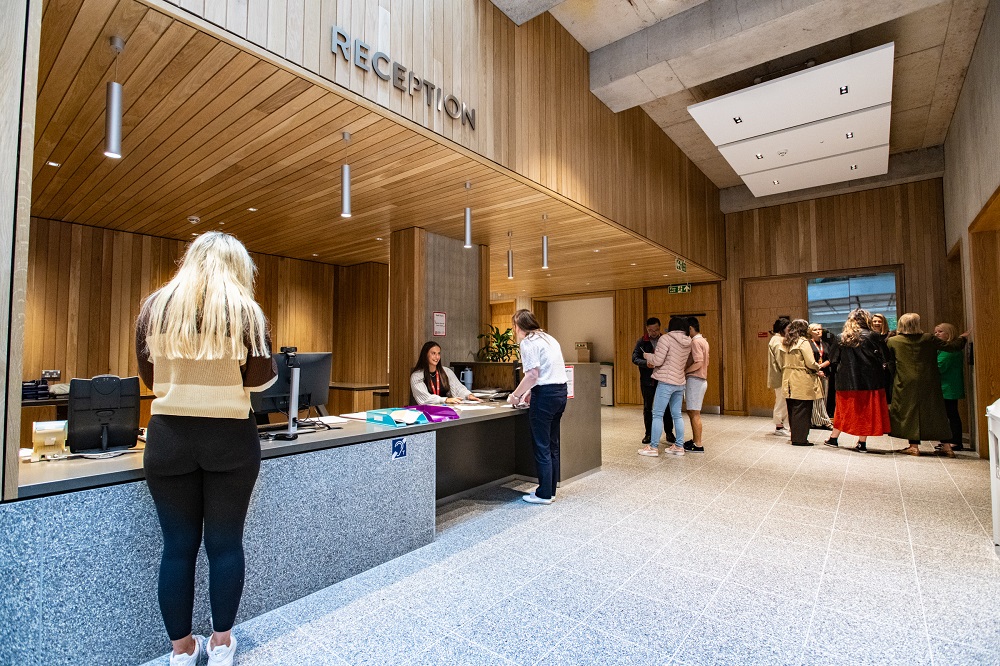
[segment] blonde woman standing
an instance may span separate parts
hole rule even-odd
[[[808,337],[808,322],[797,318],[789,324],[785,331],[783,342],[778,349],[778,363],[782,370],[782,392],[788,405],[791,434],[791,444],[797,446],[813,446],[812,442],[808,441],[813,404],[815,400],[821,396],[821,388],[818,375],[819,370]]]
[[[938,367],[940,374],[945,407],[952,433],[950,443],[953,451],[963,450],[963,428],[958,406],[958,401],[965,398],[964,375],[964,360],[962,351],[939,350],[937,354]],[[946,343],[959,338],[957,328],[949,323],[939,323],[934,330],[934,336]]]
[[[245,574],[243,532],[247,511],[260,466],[260,447],[255,423],[250,413],[250,391],[269,387],[276,379],[267,322],[252,293],[256,268],[243,245],[231,235],[209,231],[191,242],[174,278],[144,301],[136,328],[136,348],[140,377],[154,392],[144,457],[145,477],[158,514],[164,541],[158,584],[160,608],[173,649],[170,666],[195,666],[203,649],[211,666],[231,666],[237,644],[231,633],[241,598]],[[203,538],[210,568],[210,595],[214,633],[209,641],[191,634],[196,558]]]
[[[941,441],[941,454],[954,458],[950,442],[952,434],[946,413],[940,375],[937,362],[937,351],[959,351],[965,346],[968,333],[947,342],[923,331],[919,314],[907,313],[898,319],[897,334],[890,338],[887,343],[896,364],[892,401],[889,411],[892,428],[892,436],[908,440],[908,448],[902,452],[919,457],[919,441]]]
[[[823,339],[823,328],[821,324],[811,323],[808,329],[810,344],[814,357],[819,369],[818,374],[820,380],[822,396],[813,401],[811,420],[813,427],[830,429],[832,421],[828,415],[826,404],[828,392],[828,378],[827,373],[831,363],[829,346]]]

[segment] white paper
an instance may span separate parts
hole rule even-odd
[[[316,419],[323,423],[328,425],[348,422],[349,419],[336,416],[321,416]]]
[[[422,413],[416,410],[399,409],[401,410],[395,410],[390,413],[391,418],[398,423],[404,423],[410,425],[416,423],[419,418],[421,417]]]
[[[459,411],[467,411],[486,410],[495,409],[495,406],[477,405],[450,405],[455,409]]]
[[[346,419],[359,420],[363,421],[367,420],[367,412],[359,412],[355,413],[340,414],[340,416]]]
[[[566,366],[565,368],[567,379],[567,398],[570,399],[574,398],[574,366]]]

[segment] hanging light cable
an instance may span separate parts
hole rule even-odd
[[[472,240],[472,224],[471,207],[468,206],[469,201],[469,192],[471,189],[471,181],[465,181],[466,197],[466,201],[467,205],[464,212],[464,227],[465,235],[464,248],[469,249],[473,247]]]
[[[115,73],[114,80],[107,83],[106,98],[106,135],[104,155],[110,158],[118,159],[122,157],[121,141],[122,137],[122,115],[123,93],[122,85],[118,81],[118,57],[124,48],[124,40],[118,36],[113,36],[109,39],[111,49],[115,54]]]
[[[548,260],[548,237],[546,228],[547,226],[547,214],[543,214],[542,217],[543,226],[542,253],[542,269],[549,269]]]
[[[508,273],[507,278],[511,281],[514,277],[513,257],[512,244],[512,232],[508,230],[508,237],[509,245],[507,255],[507,263]]]
[[[351,193],[350,170],[350,166],[346,161],[342,166],[342,208],[341,217],[346,218],[350,218],[352,214],[351,211]],[[342,135],[346,145],[350,140],[350,133],[345,131]]]

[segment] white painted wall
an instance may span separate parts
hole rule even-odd
[[[612,297],[599,298],[553,301],[548,302],[548,330],[560,343],[564,357],[568,363],[573,363],[576,359],[575,341],[588,341],[593,343],[591,362],[614,362],[614,301]]]

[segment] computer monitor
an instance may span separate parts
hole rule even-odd
[[[313,406],[320,407],[326,405],[329,399],[329,391],[332,363],[332,352],[317,352],[315,353],[297,353],[296,358],[300,367],[299,382],[299,398],[298,407],[301,412]],[[278,367],[278,377],[274,384],[263,391],[250,393],[252,411],[258,416],[271,413],[287,413],[289,406],[291,376],[286,353],[277,353],[272,355]]]
[[[101,375],[88,379],[71,379],[68,406],[68,429],[67,440],[71,453],[93,453],[128,449],[136,446],[139,429],[140,392],[139,377],[120,378],[114,375]]]

